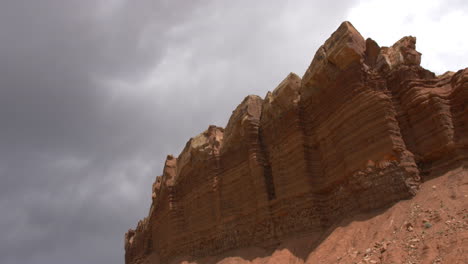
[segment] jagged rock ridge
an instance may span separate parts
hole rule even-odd
[[[421,54],[415,50],[416,37],[404,37],[390,47],[380,47],[371,39],[365,40],[349,22],[344,22],[318,50],[302,79],[294,73],[289,74],[273,92],[269,92],[264,99],[257,96],[248,96],[234,111],[225,129],[211,125],[206,131],[191,139],[178,157],[168,156],[162,176],[157,177],[153,187],[153,200],[148,217],[138,223],[136,230],[129,230],[125,237],[125,260],[127,264],[166,262],[178,256],[191,256],[198,257],[218,254],[229,249],[253,246],[268,246],[296,234],[322,230],[346,215],[386,206],[398,200],[409,198],[416,192],[422,178],[432,177],[468,161],[468,68],[438,76],[420,66]]]

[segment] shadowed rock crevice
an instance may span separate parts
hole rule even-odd
[[[264,178],[266,187],[266,191],[268,195],[268,200],[272,200],[276,199],[276,193],[273,180],[271,165],[269,155],[267,151],[266,152],[266,147],[263,141],[261,128],[259,131],[259,139],[260,151],[262,154],[263,162]]]
[[[421,54],[416,51],[416,37],[403,37],[390,47],[381,47],[371,39],[365,40],[349,22],[344,22],[318,50],[303,77],[290,73],[272,92],[268,92],[264,99],[254,95],[248,95],[233,112],[225,129],[211,125],[204,133],[190,139],[178,158],[168,155],[162,176],[156,178],[153,188],[153,199],[148,217],[138,223],[136,230],[129,230],[125,237],[126,264],[177,262],[178,257],[185,259],[212,256],[242,248],[255,247],[264,250],[285,246],[290,239],[298,239],[305,234],[314,235],[313,243],[296,250],[298,256],[309,252],[328,236],[331,227],[344,218],[372,210],[386,208],[397,201],[410,198],[418,191],[421,181],[441,175],[451,169],[466,165],[468,158],[468,69],[438,76],[420,66]]]

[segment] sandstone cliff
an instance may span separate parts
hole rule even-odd
[[[148,217],[138,223],[136,230],[129,230],[125,237],[126,264],[151,263],[166,263],[181,256],[201,257],[219,254],[228,250],[253,246],[267,248],[287,239],[301,234],[322,232],[345,217],[390,205],[394,202],[412,197],[417,191],[421,182],[442,174],[454,168],[468,166],[468,69],[438,76],[420,66],[421,54],[415,50],[416,38],[404,37],[390,47],[381,47],[371,39],[365,40],[349,22],[344,22],[318,50],[302,79],[294,73],[289,74],[273,92],[269,92],[264,99],[257,96],[248,96],[234,111],[225,129],[211,125],[206,131],[191,139],[178,157],[168,156],[161,176],[157,177],[153,187],[153,201]]]

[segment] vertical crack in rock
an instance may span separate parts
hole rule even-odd
[[[260,150],[262,157],[262,161],[264,173],[264,178],[266,186],[266,191],[268,195],[268,200],[274,200],[276,197],[276,193],[273,180],[271,165],[269,155],[267,151],[266,152],[266,147],[263,141],[262,131],[260,128],[259,133],[259,142]]]
[[[129,230],[125,235],[125,262],[129,264],[152,263],[167,263],[179,256],[201,257],[219,254],[228,250],[254,246],[268,248],[291,237],[311,232],[323,233],[325,229],[346,216],[385,207],[397,201],[412,197],[418,190],[422,175],[424,181],[457,167],[468,165],[468,69],[436,75],[420,66],[421,54],[416,51],[416,38],[411,36],[403,38],[390,47],[381,47],[371,39],[365,40],[349,22],[344,22],[317,51],[303,78],[291,73],[271,92],[264,99],[253,95],[247,96],[233,112],[225,129],[211,125],[205,132],[189,140],[178,158],[168,155],[162,176],[157,177],[152,187],[152,203],[148,216],[139,222],[135,230]]]

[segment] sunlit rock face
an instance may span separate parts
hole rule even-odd
[[[268,247],[288,238],[307,232],[320,232],[344,216],[383,207],[415,194],[422,179],[430,178],[467,162],[468,156],[468,69],[438,76],[420,66],[421,54],[416,51],[416,37],[403,37],[391,47],[381,47],[371,39],[365,40],[349,22],[344,22],[318,50],[303,77],[291,73],[271,92],[264,99],[250,94],[233,112],[225,129],[211,125],[204,133],[190,139],[178,158],[168,155],[162,176],[157,177],[153,186],[152,203],[149,215],[125,235],[125,260],[127,264],[151,263],[166,263],[180,256],[202,257],[219,254],[231,249],[255,246]]]

